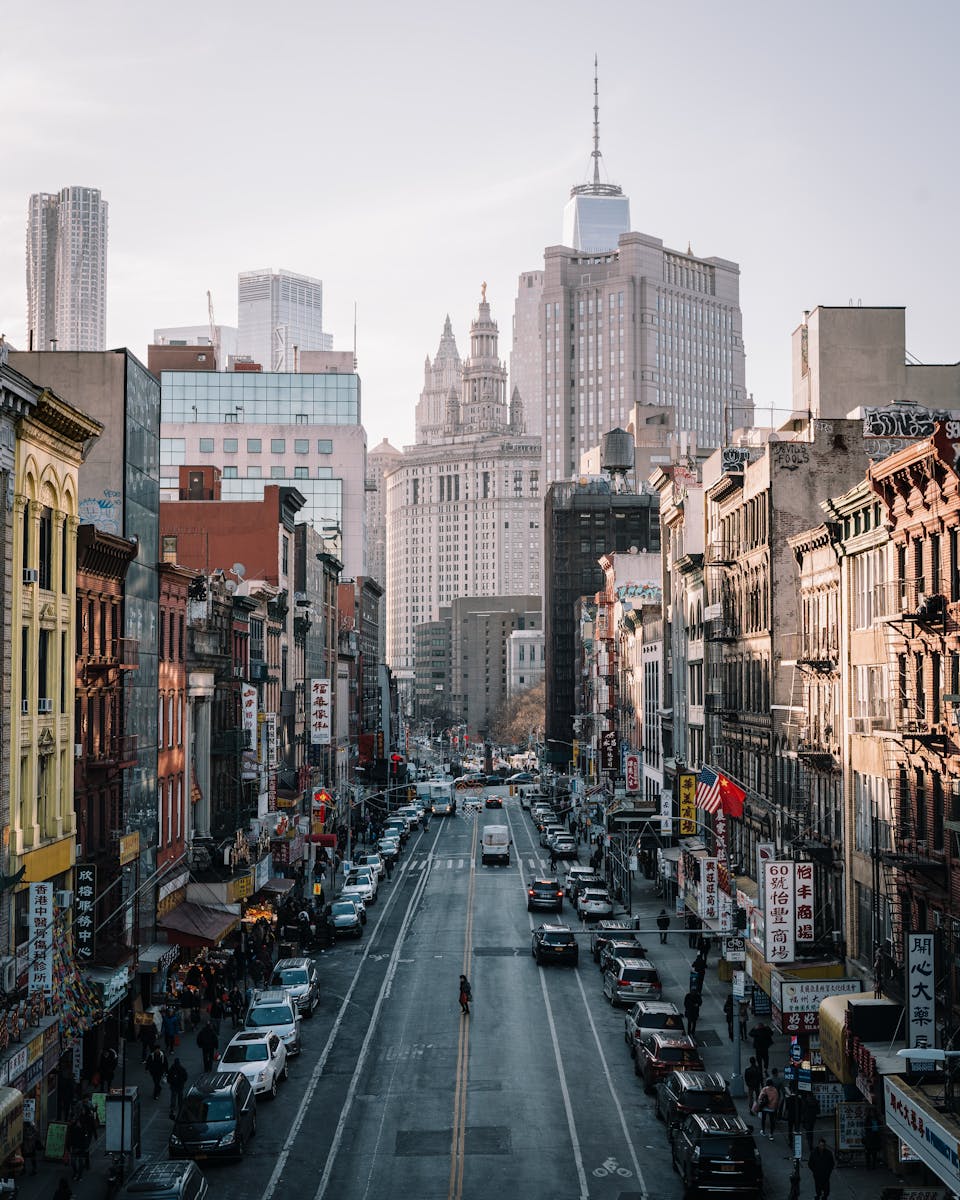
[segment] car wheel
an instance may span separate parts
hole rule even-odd
[[[278,1090],[278,1085],[276,1073],[271,1081],[271,1085],[269,1090],[270,1098],[274,1100],[276,1099]]]
[[[287,1062],[285,1061],[282,1071],[280,1074],[280,1079],[285,1082],[289,1077],[289,1071]]]

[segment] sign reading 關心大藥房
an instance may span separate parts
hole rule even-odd
[[[936,1045],[935,1002],[934,933],[921,931],[907,933],[906,974],[906,996],[907,1042],[909,1048]]]

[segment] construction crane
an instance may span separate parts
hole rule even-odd
[[[223,370],[223,366],[220,361],[220,344],[219,331],[215,321],[214,309],[212,299],[211,291],[207,289],[208,313],[210,336],[210,341],[214,351],[215,370]]]

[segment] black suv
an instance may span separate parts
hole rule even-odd
[[[561,912],[563,904],[563,891],[557,878],[538,878],[531,881],[527,891],[527,911],[538,909]]]
[[[752,1129],[738,1116],[691,1114],[670,1131],[672,1165],[682,1178],[686,1196],[721,1194],[749,1197],[759,1200],[763,1192],[763,1180],[761,1159],[752,1134]]]
[[[635,943],[633,957],[642,957],[646,955],[646,950],[640,943],[640,936],[636,929],[636,919],[629,918],[621,920],[600,920],[591,932],[590,943],[590,948],[595,962],[599,963],[602,951],[606,943],[613,941],[630,941]]]
[[[168,1144],[169,1158],[242,1158],[248,1141],[256,1133],[256,1106],[254,1094],[247,1078],[239,1072],[202,1073],[188,1091],[175,1122]]]
[[[126,1200],[206,1200],[208,1185],[203,1175],[195,1163],[189,1160],[180,1162],[156,1162],[137,1167],[120,1194]]]
[[[578,965],[579,950],[575,936],[568,927],[561,925],[541,925],[533,930],[531,952],[538,965],[550,962],[569,962],[574,966]]]
[[[655,1100],[655,1115],[666,1122],[668,1131],[692,1113],[736,1115],[736,1108],[724,1078],[719,1073],[678,1071],[661,1080],[657,1088]]]

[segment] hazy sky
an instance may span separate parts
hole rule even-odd
[[[590,173],[593,54],[600,57],[601,141],[607,175],[630,195],[632,226],[675,247],[739,262],[749,388],[759,409],[788,406],[790,334],[808,307],[854,303],[906,306],[908,351],[924,362],[960,359],[956,52],[960,5],[950,2],[681,2],[361,2],[113,2],[24,4],[4,10],[0,108],[0,330],[17,346],[25,345],[25,229],[28,194],[73,185],[97,186],[110,204],[107,340],[144,357],[154,326],[206,322],[206,290],[212,290],[218,321],[235,324],[237,271],[281,265],[324,280],[325,324],[342,350],[351,346],[356,302],[364,420],[371,448],[385,435],[398,446],[411,442],[425,354],[434,355],[449,310],[462,356],[484,279],[507,359],[518,274],[542,266],[544,247],[560,242],[561,214],[570,188]]]

